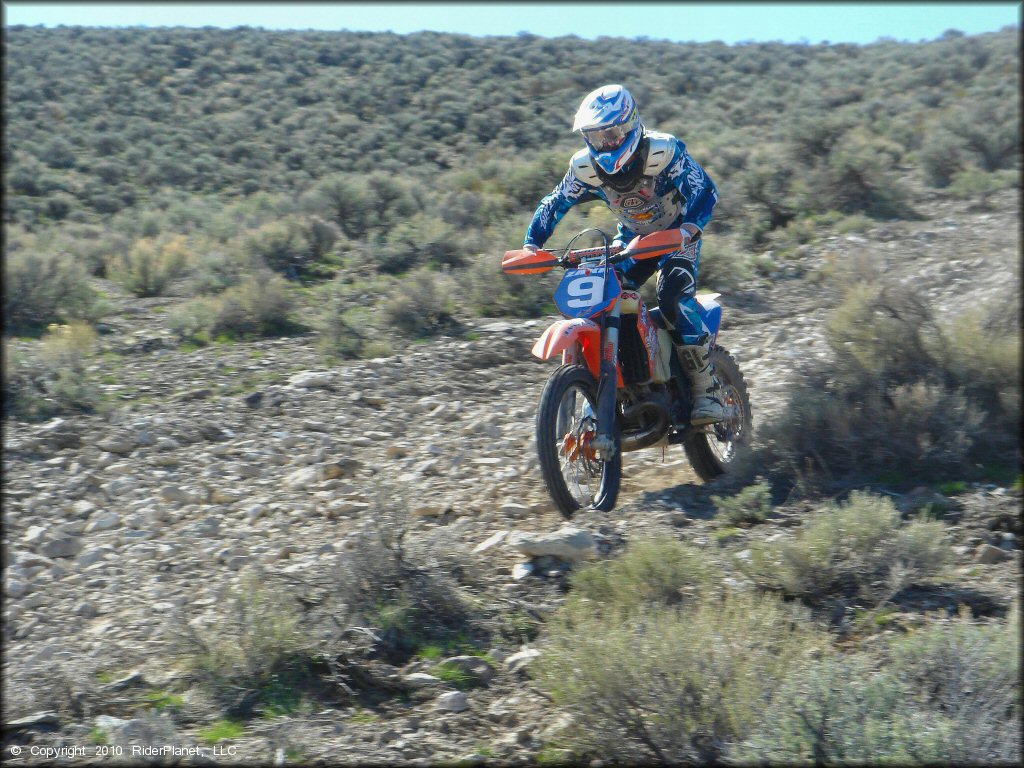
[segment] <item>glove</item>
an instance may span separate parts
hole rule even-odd
[[[692,224],[684,224],[679,227],[682,238],[682,247],[686,247],[690,242],[698,240],[701,236],[701,230]]]
[[[525,243],[522,250],[528,250],[534,252],[540,249],[537,246],[531,243]]]

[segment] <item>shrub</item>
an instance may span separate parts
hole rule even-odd
[[[885,601],[905,586],[931,579],[941,574],[949,558],[943,523],[915,521],[902,525],[900,515],[889,497],[854,491],[846,504],[830,504],[811,518],[792,539],[752,543],[749,565],[744,566],[750,576],[762,585],[817,603],[831,597],[858,596],[876,603]]]
[[[1011,187],[1015,182],[1017,174],[1009,171],[986,172],[972,167],[956,172],[953,176],[949,191],[954,197],[965,200],[972,201],[976,207],[983,209],[989,209],[991,196],[996,192]]]
[[[85,323],[74,323],[70,325],[51,325],[34,355],[23,355],[16,352],[5,340],[4,361],[4,410],[6,414],[27,420],[41,420],[60,414],[95,411],[100,403],[100,394],[96,383],[87,371],[87,365],[95,349],[96,333]]]
[[[425,645],[474,632],[476,615],[472,598],[460,587],[459,578],[467,578],[463,559],[449,541],[429,536],[409,537],[409,510],[402,498],[385,499],[382,493],[367,519],[372,521],[357,534],[353,543],[330,576],[330,591],[344,606],[353,624],[374,629],[379,637],[378,650],[391,663],[403,663]]]
[[[216,311],[209,329],[214,337],[224,335],[233,338],[273,335],[290,332],[295,327],[288,316],[295,304],[285,282],[282,278],[265,271],[259,271],[238,285],[228,289],[216,299]]]
[[[700,290],[730,290],[742,287],[745,281],[751,277],[753,272],[750,256],[733,241],[725,238],[712,236],[702,244],[698,276],[698,285]]]
[[[532,318],[556,311],[553,301],[554,287],[551,277],[535,275],[507,275],[500,270],[501,256],[491,253],[471,257],[469,266],[458,273],[462,292],[470,311],[477,315],[492,317],[499,316],[510,316]]]
[[[763,522],[771,511],[771,485],[759,478],[756,483],[747,487],[730,497],[712,496],[711,499],[717,509],[719,518],[732,525],[740,525]]]
[[[89,286],[84,268],[66,254],[35,250],[35,237],[29,236],[19,248],[9,248],[4,261],[4,321],[8,333],[39,333],[46,325],[90,317],[96,305],[96,292]]]
[[[574,717],[574,727],[566,736],[576,751],[590,751],[614,762],[713,763],[723,758],[728,742],[748,737],[764,702],[787,674],[825,641],[799,610],[773,597],[742,593],[686,604],[679,608],[650,608],[620,620],[613,620],[604,612],[591,610],[583,600],[565,604],[549,621],[540,646],[543,655],[530,667],[539,684]]]
[[[1007,328],[991,333],[987,328],[1000,321],[1001,304],[990,301],[983,314],[967,313],[938,320],[924,300],[912,287],[858,280],[826,323],[826,338],[834,356],[827,361],[809,362],[797,374],[794,397],[783,416],[762,429],[761,461],[775,471],[791,474],[810,464],[823,474],[841,478],[859,472],[879,473],[895,465],[912,466],[925,479],[950,472],[971,472],[974,463],[1003,459],[1015,449],[1019,423],[1019,329]]]
[[[205,241],[197,246],[196,255],[186,289],[190,295],[206,295],[217,294],[230,287],[238,285],[251,270],[251,260],[238,248]]]
[[[1020,759],[1020,727],[1019,649],[1016,611],[1005,626],[977,626],[963,619],[950,625],[933,625],[892,641],[879,664],[861,653],[842,658],[832,656],[793,671],[762,712],[762,718],[750,737],[730,753],[736,761],[775,764],[878,764],[882,763],[1017,764]]]
[[[587,601],[594,611],[608,610],[612,613],[642,611],[651,606],[660,607],[676,605],[699,588],[709,588],[717,574],[706,554],[695,547],[672,541],[652,541],[631,543],[624,553],[611,561],[585,565],[572,575],[571,601]]]
[[[168,315],[168,325],[183,339],[206,344],[213,338],[242,339],[293,333],[302,328],[289,317],[295,303],[283,278],[267,270],[260,270],[239,284],[229,288],[218,296],[196,298]]]
[[[243,237],[242,250],[257,264],[284,275],[290,280],[315,273],[317,263],[329,255],[340,234],[338,225],[313,216],[308,218],[290,217],[264,224]]]
[[[455,305],[451,297],[451,281],[430,271],[420,268],[398,282],[390,292],[383,304],[383,315],[384,323],[406,337],[420,338],[455,332],[460,326],[454,315]]]
[[[143,238],[137,241],[125,252],[113,258],[107,269],[108,275],[138,297],[150,297],[163,295],[173,280],[182,275],[190,260],[190,256],[186,236],[178,235],[161,242],[150,238]]]
[[[318,348],[327,361],[387,356],[390,352],[390,346],[373,325],[368,313],[363,308],[355,307],[346,309],[347,303],[341,299],[337,299],[327,305],[319,317],[321,331],[318,341]]]
[[[262,700],[275,693],[282,683],[297,684],[312,673],[314,651],[308,636],[299,629],[302,613],[297,600],[279,585],[268,584],[266,575],[258,568],[250,568],[242,572],[237,587],[226,589],[214,625],[192,624],[183,618],[177,627],[178,653],[185,658],[197,682],[214,696],[215,700],[231,712],[245,717]]]

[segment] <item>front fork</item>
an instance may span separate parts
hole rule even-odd
[[[621,304],[617,302],[604,316],[603,320],[601,357],[597,399],[597,434],[593,442],[593,446],[599,458],[605,462],[613,458],[617,449],[614,437],[615,433],[617,390],[617,358],[618,354]]]

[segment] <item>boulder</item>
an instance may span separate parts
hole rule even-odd
[[[460,691],[453,691],[444,694],[438,697],[435,705],[437,709],[450,712],[457,713],[469,709],[469,703],[466,694]]]
[[[549,555],[570,562],[574,562],[595,557],[597,553],[596,543],[592,535],[587,531],[569,526],[565,526],[551,533],[535,532],[516,532],[509,537],[508,542],[519,552],[534,557]]]

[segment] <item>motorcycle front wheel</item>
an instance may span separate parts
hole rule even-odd
[[[556,506],[564,517],[569,518],[578,510],[585,507],[606,511],[612,509],[616,502],[621,480],[621,454],[617,429],[614,429],[616,444],[613,458],[605,462],[598,458],[591,444],[597,433],[597,382],[587,368],[578,364],[559,367],[547,382],[541,395],[536,426],[536,440],[541,470],[546,486]]]

